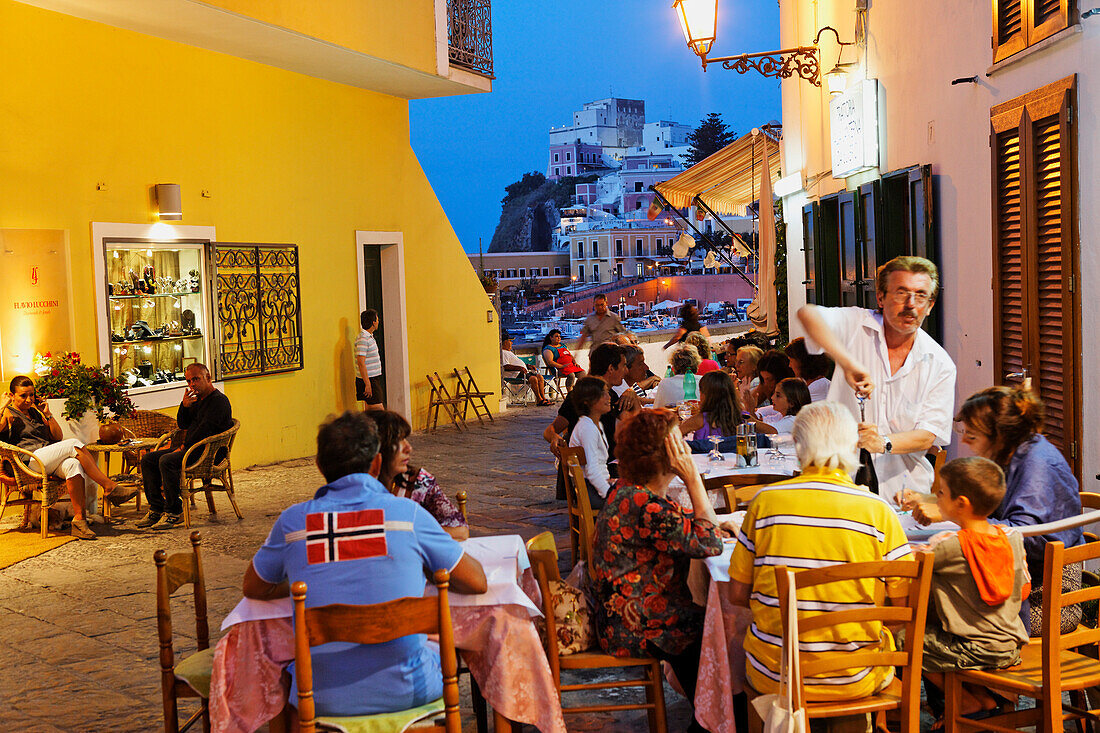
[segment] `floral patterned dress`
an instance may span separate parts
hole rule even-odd
[[[437,520],[442,527],[460,527],[467,526],[467,522],[457,507],[438,486],[433,475],[422,468],[415,472],[410,470],[394,478],[394,492],[396,496],[410,499],[421,505],[425,509]]]
[[[591,589],[596,599],[595,620],[601,646],[605,652],[617,656],[645,656],[648,642],[671,655],[677,655],[702,634],[704,610],[693,603],[687,583],[690,560],[721,554],[722,543],[716,527],[688,510],[641,487],[623,482],[612,488],[596,522],[592,565],[590,569]]]

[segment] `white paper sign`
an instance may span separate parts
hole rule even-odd
[[[858,82],[845,92],[830,100],[830,125],[832,174],[834,178],[843,178],[879,165],[877,83],[874,78]]]

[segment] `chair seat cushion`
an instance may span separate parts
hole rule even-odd
[[[205,700],[209,697],[212,669],[214,654],[214,647],[196,652],[180,661],[174,668],[176,678],[186,683]]]
[[[421,706],[400,711],[372,715],[345,717],[317,717],[318,729],[338,731],[345,733],[400,733],[419,721],[442,714],[446,708],[442,697]]]

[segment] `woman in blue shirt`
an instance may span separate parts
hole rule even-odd
[[[962,441],[974,454],[995,461],[1005,471],[1007,490],[1000,506],[990,517],[990,521],[1010,526],[1026,526],[1042,524],[1079,515],[1081,511],[1079,484],[1063,455],[1041,432],[1044,415],[1043,403],[1029,390],[999,386],[985,389],[967,398],[955,418]],[[1024,604],[1024,619],[1033,637],[1040,633],[1042,618],[1042,584],[1045,547],[1049,541],[1062,541],[1068,548],[1082,543],[1082,529],[1078,527],[1024,539],[1028,568],[1031,575],[1030,618]],[[1072,631],[1081,619],[1080,605],[1062,609],[1061,633]],[[1081,565],[1066,566],[1062,590],[1066,592],[1080,588]],[[940,521],[933,507],[923,504],[914,509],[914,517],[920,520]]]

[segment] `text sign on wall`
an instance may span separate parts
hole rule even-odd
[[[73,350],[73,326],[71,314],[71,288],[67,238],[64,230],[0,229],[0,265],[4,274],[0,281],[0,366],[5,384],[12,376],[30,373],[35,353]]]
[[[830,101],[830,127],[832,172],[833,178],[843,178],[879,165],[878,92],[878,82],[874,79],[867,79],[856,83],[848,90]]]

